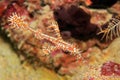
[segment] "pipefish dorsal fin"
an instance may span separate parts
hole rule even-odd
[[[57,23],[58,22],[51,22],[51,25],[47,27],[47,31],[50,33],[53,33],[55,36],[54,37],[60,40],[62,40],[62,38],[60,32],[59,27]]]

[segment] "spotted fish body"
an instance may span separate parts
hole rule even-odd
[[[75,47],[77,46],[68,43],[64,41],[61,39],[56,38],[45,34],[41,32],[43,31],[39,30],[41,29],[35,30],[29,27],[29,25],[19,16],[15,13],[13,13],[8,19],[9,23],[10,21],[10,26],[14,26],[12,28],[22,29],[25,30],[29,30],[31,33],[32,31],[32,33],[35,37],[36,38],[39,40],[43,40],[44,39],[49,41],[53,44],[54,44],[56,48],[61,49],[64,51],[68,51],[69,52],[73,55],[78,55],[79,53],[79,59],[81,57],[80,52],[80,50]],[[49,49],[50,48],[46,49],[49,50]],[[50,50],[52,50],[51,48]],[[57,31],[58,33],[58,30]]]

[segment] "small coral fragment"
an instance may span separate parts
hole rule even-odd
[[[101,70],[101,75],[110,76],[114,74],[120,76],[120,64],[110,61],[111,62],[104,63]]]

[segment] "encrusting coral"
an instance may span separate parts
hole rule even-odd
[[[89,80],[87,79],[94,80],[100,78],[99,80],[102,79],[100,80],[106,79],[105,77],[111,78],[111,75],[107,75],[105,74],[109,74],[109,69],[105,68],[104,67],[104,63],[111,61],[114,62],[111,58],[115,58],[109,54],[116,54],[116,52],[110,48],[111,51],[105,52],[102,50],[108,47],[109,43],[102,43],[97,37],[97,36],[101,38],[102,35],[96,35],[96,32],[97,34],[99,30],[98,26],[102,28],[100,33],[99,34],[103,33],[103,37],[107,37],[107,39],[111,38],[111,33],[113,38],[118,36],[118,34],[119,26],[114,26],[110,26],[106,28],[102,27],[111,17],[108,12],[100,11],[100,12],[97,10],[93,11],[87,7],[83,6],[82,4],[78,5],[77,0],[42,0],[38,1],[38,0],[33,1],[29,0],[21,2],[20,0],[18,1],[11,0],[9,1],[4,1],[8,3],[4,6],[7,7],[0,10],[0,16],[2,21],[1,24],[1,32],[3,32],[6,37],[5,39],[11,39],[9,40],[12,44],[13,49],[16,50],[17,53],[23,64],[24,66],[24,61],[28,61],[28,57],[32,64],[36,63],[35,64],[34,68],[40,67],[42,66],[54,71],[58,74],[70,76],[74,77],[75,78],[71,80]],[[118,77],[120,73],[119,66],[119,65],[113,67],[115,68],[113,72],[112,72],[113,76],[116,73]],[[120,19],[116,18],[118,20],[114,22],[114,17],[111,21],[112,25],[116,24],[119,24],[119,20]],[[116,48],[117,47],[119,47],[119,43],[118,46],[114,47],[116,51],[120,49]],[[117,61],[118,65],[120,61]],[[87,1],[85,0],[79,0],[82,1]],[[113,70],[113,68],[111,68],[111,70]],[[101,79],[101,75],[102,73],[102,77]],[[116,32],[117,30],[117,33],[113,33]],[[48,3],[45,2],[48,1]],[[103,69],[102,67],[103,64]]]
[[[32,13],[28,11],[24,6],[28,4],[23,5],[16,2],[12,2],[7,8],[4,12],[2,19],[1,31],[5,34],[6,34],[7,39],[9,39],[12,44],[13,49],[15,49],[20,57],[20,58],[22,62],[27,61],[31,62],[29,63],[32,64],[38,65],[34,67],[36,67],[40,65],[43,66],[47,67],[56,71],[56,72],[60,72],[60,74],[67,74],[72,72],[65,66],[71,67],[69,66],[71,65],[75,64],[75,66],[73,70],[79,65],[78,62],[80,63],[84,58],[79,46],[73,43],[77,43],[75,42],[71,42],[74,44],[69,43],[69,42],[62,39],[61,33],[59,29],[59,27],[56,23],[55,19],[54,18],[53,12],[50,8],[49,6],[42,7],[42,11],[41,14],[40,14],[36,12]],[[17,21],[13,19],[13,16],[18,19]],[[47,7],[48,11],[47,11],[43,9]],[[67,72],[64,72],[63,68],[66,69]],[[78,51],[78,53],[77,53],[73,51]],[[18,24],[15,23],[17,22]],[[21,57],[22,55],[22,59]],[[14,22],[11,22],[12,21]],[[68,64],[70,65],[67,65]]]

